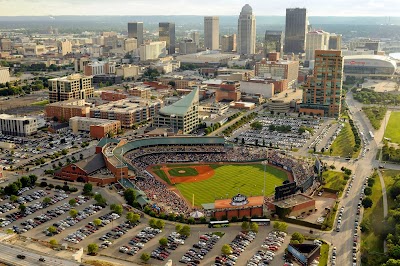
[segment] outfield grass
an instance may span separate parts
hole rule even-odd
[[[180,168],[175,168],[168,170],[169,175],[175,177],[195,176],[199,174],[198,173],[196,169],[189,167],[178,167]],[[180,171],[185,171],[182,173],[180,173]]]
[[[372,188],[372,194],[370,197],[373,202],[373,207],[364,210],[362,222],[370,225],[371,230],[367,233],[361,233],[361,248],[363,255],[367,256],[368,264],[365,265],[381,265],[381,256],[376,256],[376,252],[380,253],[384,252],[383,240],[380,236],[378,232],[383,232],[381,227],[385,224],[382,223],[383,219],[384,221],[383,212],[382,187],[378,176],[376,174],[374,186]],[[372,253],[375,252],[375,254]]]
[[[333,150],[331,155],[334,156],[347,157],[349,156],[355,158],[357,157],[359,152],[354,152],[353,148],[355,145],[355,140],[353,132],[352,132],[350,124],[346,122],[344,127],[342,129],[338,136],[332,144],[331,146],[332,150]],[[329,150],[324,153],[325,154],[330,155],[330,151]]]
[[[153,172],[158,176],[169,184],[171,185],[171,183],[169,179],[163,170],[158,170],[160,169],[156,170],[157,169],[153,168]]]
[[[400,129],[400,112],[392,112],[390,116],[390,118],[386,128],[384,137],[390,138],[392,143],[400,143],[400,133],[399,135]]]
[[[209,179],[197,182],[176,184],[175,186],[179,189],[183,196],[190,202],[192,201],[192,195],[194,194],[196,207],[204,203],[213,203],[217,199],[221,199],[230,198],[240,192],[242,194],[249,196],[259,196],[263,194],[264,178],[264,166],[261,164],[231,164],[229,165],[221,165],[214,170],[215,174]],[[287,180],[287,173],[271,166],[266,166],[266,195],[272,195],[276,185],[281,185],[283,181]]]
[[[343,172],[331,171],[327,171],[322,174],[323,179],[325,183],[324,187],[340,191],[340,193],[339,198],[346,185],[347,181],[345,180],[344,179],[344,174]]]

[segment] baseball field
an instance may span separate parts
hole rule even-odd
[[[258,196],[263,195],[264,177],[264,165],[260,164],[211,164],[181,165],[167,164],[169,165],[154,166],[149,170],[173,186],[191,203],[194,194],[194,200],[195,206],[200,206],[204,203],[212,203],[217,199],[221,199],[230,198],[239,193],[249,196]],[[274,167],[266,166],[266,195],[272,195],[274,191],[275,186],[281,185],[288,177],[286,172]]]

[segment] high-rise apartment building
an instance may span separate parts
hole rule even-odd
[[[266,56],[269,53],[277,52],[281,54],[283,54],[283,32],[281,31],[275,31],[267,30],[265,33],[264,51]]]
[[[160,22],[159,25],[159,40],[161,41],[165,41],[166,43],[166,47],[168,51],[168,54],[174,54],[175,52],[176,43],[175,42],[175,23],[165,22]]]
[[[204,45],[206,49],[213,50],[218,50],[219,48],[219,17],[213,16],[206,16],[208,17],[204,17]]]
[[[293,53],[295,54],[304,53],[305,49],[306,34],[308,30],[308,25],[307,12],[305,8],[287,8],[286,11],[285,37],[285,44],[284,49],[285,53]]]
[[[93,76],[85,76],[78,74],[74,74],[65,77],[50,79],[48,80],[49,84],[49,99],[50,103],[52,103],[60,101],[64,101],[72,99],[85,99],[93,97],[94,90],[93,83]]]
[[[300,112],[311,115],[316,115],[328,117],[339,117],[341,110],[342,88],[344,59],[343,61],[342,51],[330,50],[317,50],[315,53],[315,58],[314,73],[305,86],[303,92],[303,101],[300,105]]]
[[[143,32],[143,22],[132,22],[128,23],[128,38],[133,38],[137,39],[137,46],[139,46],[144,43]]]
[[[196,46],[199,47],[200,41],[200,36],[199,32],[195,31],[193,32],[191,32],[190,37],[192,39],[195,44],[196,42]]]
[[[68,40],[64,40],[59,43],[59,48],[60,52],[63,56],[67,54],[72,53],[72,43]]]
[[[332,50],[341,50],[342,48],[342,35],[340,34],[331,33],[330,35],[329,42],[329,49]]]
[[[192,54],[197,52],[197,46],[195,42],[192,41],[194,40],[187,38],[186,38],[182,40],[181,41],[179,44],[179,54]]]
[[[236,43],[237,39],[236,38],[236,34],[231,34],[233,35],[227,35],[221,36],[221,51],[224,52],[231,52],[236,51],[237,47]]]
[[[329,33],[322,30],[317,30],[319,31],[314,31],[306,33],[306,47],[305,51],[306,55],[306,61],[314,60],[314,55],[316,50],[328,50],[329,48],[329,41],[330,35]]]
[[[279,79],[287,80],[288,86],[291,87],[297,84],[299,67],[299,61],[292,61],[286,60],[272,61],[262,60],[261,62],[257,62],[255,66],[255,75],[258,77],[268,78]]]
[[[126,38],[128,39],[124,39],[123,48],[125,53],[127,53],[135,51],[138,47],[138,43],[137,39],[133,38]]]
[[[246,55],[255,54],[256,34],[256,20],[250,5],[246,4],[242,9],[238,21],[238,29],[237,48],[237,52],[241,55]]]
[[[159,41],[157,42],[153,42],[146,44],[141,45],[140,48],[140,60],[142,61],[158,59],[160,57],[165,57],[166,55],[166,42],[164,41]]]

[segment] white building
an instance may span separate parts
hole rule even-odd
[[[112,120],[96,118],[84,117],[73,117],[69,119],[69,126],[71,129],[73,133],[77,133],[80,131],[84,131],[89,132],[90,130],[90,126],[107,124],[115,122]]]
[[[255,15],[253,15],[252,9],[247,3],[242,9],[238,21],[238,29],[237,48],[237,52],[241,55],[246,55],[255,54],[256,36],[256,22]]]
[[[164,41],[160,41],[156,42],[152,42],[148,44],[142,44],[140,47],[140,60],[142,61],[158,59],[160,57],[164,57],[167,55],[166,46],[166,42]]]
[[[252,79],[249,81],[240,81],[240,91],[247,94],[251,95],[255,95],[259,94],[260,95],[264,98],[271,98],[274,94],[274,86],[271,82],[270,84],[265,81],[266,80],[260,79]]]
[[[0,131],[5,135],[21,136],[26,137],[24,136],[29,136],[36,133],[38,128],[37,121],[37,119],[33,117],[19,117],[12,115],[4,114],[0,114]]]
[[[8,82],[10,82],[10,77],[9,68],[7,67],[0,67],[0,84]]]
[[[330,33],[326,32],[322,30],[317,30],[319,31],[314,31],[306,33],[306,50],[305,48],[306,55],[306,59],[304,60],[309,61],[314,60],[315,56],[315,50],[328,50],[329,48],[329,43]]]
[[[60,52],[63,56],[67,54],[72,53],[72,44],[69,40],[65,40],[60,42],[60,47],[59,47],[61,51]]]
[[[207,16],[205,17],[204,18],[204,45],[206,49],[214,50],[218,50],[219,48],[219,17],[213,16]]]
[[[134,78],[136,79],[139,75],[139,66],[133,65],[121,65],[116,67],[116,75],[118,76],[122,76],[124,79],[129,78]]]
[[[28,44],[23,44],[23,48],[24,56],[38,56],[43,54],[47,51],[46,50],[44,45],[39,45],[35,43],[26,43]]]

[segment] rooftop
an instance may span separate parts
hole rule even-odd
[[[92,111],[112,111],[115,113],[120,113],[135,112],[136,110],[140,110],[144,106],[146,106],[158,103],[160,101],[154,100],[147,100],[140,98],[126,98],[128,99],[124,99],[117,101],[110,102],[106,104],[101,105],[91,108]]]
[[[21,117],[13,115],[5,114],[0,114],[0,119],[9,120],[22,120],[35,119],[37,119],[33,117],[29,117],[23,116]]]
[[[49,81],[70,81],[79,80],[83,78],[91,78],[94,76],[87,76],[80,74],[73,74],[66,76],[57,78],[49,79]]]
[[[282,208],[286,208],[293,207],[300,204],[310,201],[313,201],[314,199],[310,197],[303,194],[296,194],[288,198],[281,200],[272,202],[276,206]]]
[[[215,210],[216,209],[238,208],[251,207],[258,206],[262,206],[263,204],[264,197],[262,196],[258,196],[254,197],[249,197],[247,198],[248,202],[246,205],[236,206],[231,205],[232,199],[228,199],[216,200],[214,203]]]
[[[98,153],[88,158],[75,163],[76,166],[82,169],[88,174],[90,174],[106,166],[102,153]]]
[[[199,98],[199,91],[197,88],[180,100],[174,103],[159,110],[159,113],[166,115],[172,115],[170,116],[176,115],[181,116],[185,116],[196,101],[198,104]]]

